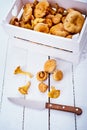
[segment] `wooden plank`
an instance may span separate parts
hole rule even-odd
[[[1,26],[0,32],[1,30],[2,34],[0,38],[0,62],[1,60],[0,67],[0,75],[1,73],[0,78],[0,103],[2,99],[2,95],[3,81],[5,69],[5,67],[6,61],[5,63],[6,59],[7,48],[8,42],[8,37],[4,31],[2,27]],[[0,23],[1,23],[1,22],[0,21]]]
[[[62,80],[60,81],[54,81],[53,77],[52,76],[51,74],[50,85],[51,86],[53,86],[60,90],[60,94],[59,98],[55,99],[50,99],[50,102],[58,104],[67,105],[72,105],[73,107],[74,103],[73,96],[73,91],[72,76],[72,65],[71,63],[67,63],[61,60],[57,59],[56,58],[57,64],[57,69],[62,70],[64,76]],[[57,129],[62,130],[66,129],[69,130],[75,130],[75,120],[74,115],[73,113],[69,113],[60,111],[55,111],[51,110],[50,115],[50,130],[53,130],[55,127],[55,130],[59,130]]]
[[[14,0],[9,0],[6,4],[6,1],[4,0],[2,1],[0,1],[0,12],[2,12],[0,15],[0,62],[1,60],[0,69],[0,75],[1,73],[0,78],[0,103],[2,99],[1,100],[2,96],[2,91],[3,83],[4,73],[5,65],[6,55],[8,40],[8,36],[4,30],[2,26],[2,20],[4,19],[5,15],[7,12],[13,1]]]
[[[76,118],[77,126],[77,130],[86,130],[87,128],[87,122],[86,124],[87,118],[87,113],[86,115],[87,111],[87,105],[86,101],[87,97],[87,76],[86,78],[87,72],[87,43],[85,47],[86,48],[84,48],[81,60],[79,65],[76,67],[75,66],[73,67],[74,71],[74,80],[75,94],[75,104],[82,108],[83,112],[81,116],[77,117]]]
[[[13,41],[10,40],[9,43],[7,57],[5,73],[3,88],[3,90],[2,101],[0,105],[1,105],[0,122],[0,129],[6,130],[7,129],[11,130],[13,129],[17,130],[22,129],[23,115],[23,108],[15,105],[11,103],[7,100],[7,97],[12,96],[18,97],[19,96],[21,97],[22,96],[18,91],[18,87],[24,84],[25,84],[25,76],[18,75],[14,75],[13,73],[15,68],[19,65],[23,67],[24,66],[26,66],[26,53],[27,55],[26,51],[18,48],[13,47],[12,44]]]

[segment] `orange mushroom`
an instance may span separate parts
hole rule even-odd
[[[48,97],[53,98],[58,98],[60,95],[60,90],[54,89],[56,88],[52,86],[51,89],[50,93],[49,91],[48,93]]]
[[[30,88],[31,82],[28,81],[26,85],[19,87],[18,89],[20,93],[26,95],[24,94],[28,94],[28,89]]]
[[[14,71],[14,74],[22,74],[28,76],[30,78],[34,77],[32,76],[34,75],[29,72],[23,71],[20,67],[19,65]]]

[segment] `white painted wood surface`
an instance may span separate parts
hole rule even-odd
[[[87,81],[86,77],[87,73],[87,43],[83,51],[81,59],[79,64],[75,66],[75,65],[59,59],[55,59],[57,60],[58,68],[62,70],[64,74],[64,77],[62,81],[58,82],[54,82],[51,75],[50,78],[50,87],[54,86],[59,89],[60,89],[61,93],[59,98],[57,99],[50,99],[50,102],[55,103],[78,106],[82,108],[83,112],[83,114],[79,116],[69,113],[52,110],[46,110],[40,111],[29,109],[23,107],[17,106],[11,103],[7,100],[7,97],[11,96],[20,97],[24,97],[18,91],[18,87],[24,85],[27,81],[31,80],[31,87],[29,91],[29,94],[25,97],[28,98],[32,98],[35,100],[39,100],[37,99],[48,101],[47,92],[44,95],[39,92],[37,87],[38,83],[35,76],[38,71],[43,70],[43,67],[44,63],[49,57],[47,55],[43,55],[38,49],[38,52],[37,52],[31,48],[28,47],[28,43],[14,38],[9,38],[1,26],[0,27],[0,79],[0,130],[53,130],[86,130],[87,128],[87,100],[86,102],[87,96]],[[14,75],[13,72],[14,70],[19,64],[24,70],[32,72],[34,74],[34,78],[30,79],[27,77],[19,75]],[[7,11],[12,1],[13,0],[9,0],[5,6],[5,0],[1,1],[3,2],[0,1],[0,12],[4,12],[0,14],[0,22],[1,24],[1,20]],[[49,58],[54,58],[55,57],[51,57]]]

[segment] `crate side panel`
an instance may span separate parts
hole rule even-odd
[[[15,41],[14,44],[14,45],[19,47],[20,48],[24,48],[30,50],[28,51],[32,50],[34,52],[40,52],[38,53],[42,54],[55,57],[69,62],[72,62],[76,64],[80,61],[79,60],[80,54],[79,53],[73,54],[73,53],[58,49],[52,47],[48,47],[43,45],[32,43],[34,42],[25,41],[21,39],[20,41],[20,39],[16,39],[19,41],[17,45]],[[13,40],[15,40],[14,38]]]
[[[79,49],[77,49],[79,44],[78,45],[78,41],[77,44],[75,40],[67,39],[60,37],[55,36],[42,33],[26,29],[18,27],[12,26],[13,25],[4,24],[6,25],[2,25],[6,28],[4,29],[8,31],[6,32],[10,34],[9,35],[13,37],[14,36],[21,38],[25,40],[27,40],[35,42],[46,45],[53,47],[54,47],[67,50],[71,51],[75,51]]]

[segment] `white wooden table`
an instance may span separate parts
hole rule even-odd
[[[87,43],[83,51],[80,62],[77,66],[73,64],[56,58],[57,64],[58,64],[58,68],[62,70],[64,74],[63,80],[59,82],[55,82],[50,75],[50,81],[46,81],[51,85],[49,86],[54,86],[60,90],[60,97],[56,99],[50,99],[50,102],[63,104],[77,106],[81,107],[83,111],[82,115],[78,116],[74,114],[60,111],[50,110],[45,109],[47,110],[40,111],[36,110],[28,109],[24,107],[17,106],[8,101],[8,97],[12,96],[19,97],[24,97],[18,92],[18,87],[26,84],[26,82],[31,80],[31,84],[32,83],[30,88],[29,93],[26,97],[27,98],[31,98],[35,100],[39,100],[38,99],[42,100],[49,101],[49,98],[47,96],[47,92],[43,94],[41,94],[38,90],[38,82],[35,77],[37,72],[44,69],[43,68],[44,63],[48,58],[52,58],[56,59],[54,57],[50,57],[34,51],[30,48],[30,50],[27,43],[18,39],[8,37],[8,36],[5,32],[1,26],[0,27],[0,130],[86,130],[87,128],[87,77],[86,79],[87,71]],[[21,75],[15,75],[13,74],[14,70],[19,64],[24,70],[32,72],[34,74],[34,78],[33,79],[29,79],[28,77]],[[3,0],[3,2],[0,1],[0,13],[0,19],[2,19],[4,14],[5,14],[9,7],[12,1],[13,0],[9,0],[5,6],[5,0]]]

